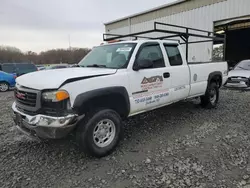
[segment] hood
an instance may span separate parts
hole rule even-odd
[[[243,70],[233,70],[229,72],[228,77],[244,77],[249,78],[250,76],[250,70],[245,70],[241,69]]]
[[[82,68],[78,67],[76,68],[70,68],[60,69],[46,70],[38,71],[26,74],[21,76],[16,79],[17,84],[30,88],[37,89],[37,90],[50,89],[54,89],[58,88],[63,84],[66,82],[79,80],[93,77],[97,76],[113,74],[116,72],[116,69],[98,68]]]

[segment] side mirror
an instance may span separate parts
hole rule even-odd
[[[141,69],[143,69],[153,67],[153,62],[151,60],[147,59],[140,59],[142,60],[137,60],[134,67],[134,70],[137,71]]]

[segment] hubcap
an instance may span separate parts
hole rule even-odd
[[[114,122],[108,119],[104,119],[106,120],[101,120],[95,127],[93,132],[93,136],[94,142],[98,147],[105,147],[109,145],[113,140],[115,136],[116,130]]]
[[[0,91],[7,91],[8,89],[8,85],[5,83],[0,83]]]
[[[217,96],[216,90],[215,89],[211,89],[210,94],[210,102],[214,104],[216,100]]]

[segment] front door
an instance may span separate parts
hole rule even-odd
[[[139,49],[135,59],[135,63],[140,60],[144,59],[149,60],[153,62],[153,66],[148,68],[140,69],[137,71],[130,71],[128,76],[130,85],[130,94],[131,114],[135,114],[144,111],[150,110],[171,102],[170,98],[171,98],[169,90],[171,85],[171,78],[165,63],[162,51],[163,47],[157,42],[148,42],[141,45]]]

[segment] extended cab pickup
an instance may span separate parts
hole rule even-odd
[[[32,136],[36,136],[42,138],[61,138],[74,131],[81,148],[89,154],[99,157],[104,156],[112,152],[120,140],[123,130],[122,119],[131,116],[162,107],[185,99],[197,97],[201,97],[201,104],[203,107],[212,108],[216,107],[219,97],[219,89],[227,80],[228,69],[227,62],[187,63],[179,43],[175,41],[165,40],[137,40],[133,41],[125,41],[101,45],[95,48],[85,57],[79,63],[79,67],[56,70],[48,70],[31,73],[18,77],[16,81],[15,96],[15,101],[12,106],[14,120],[18,129]]]

